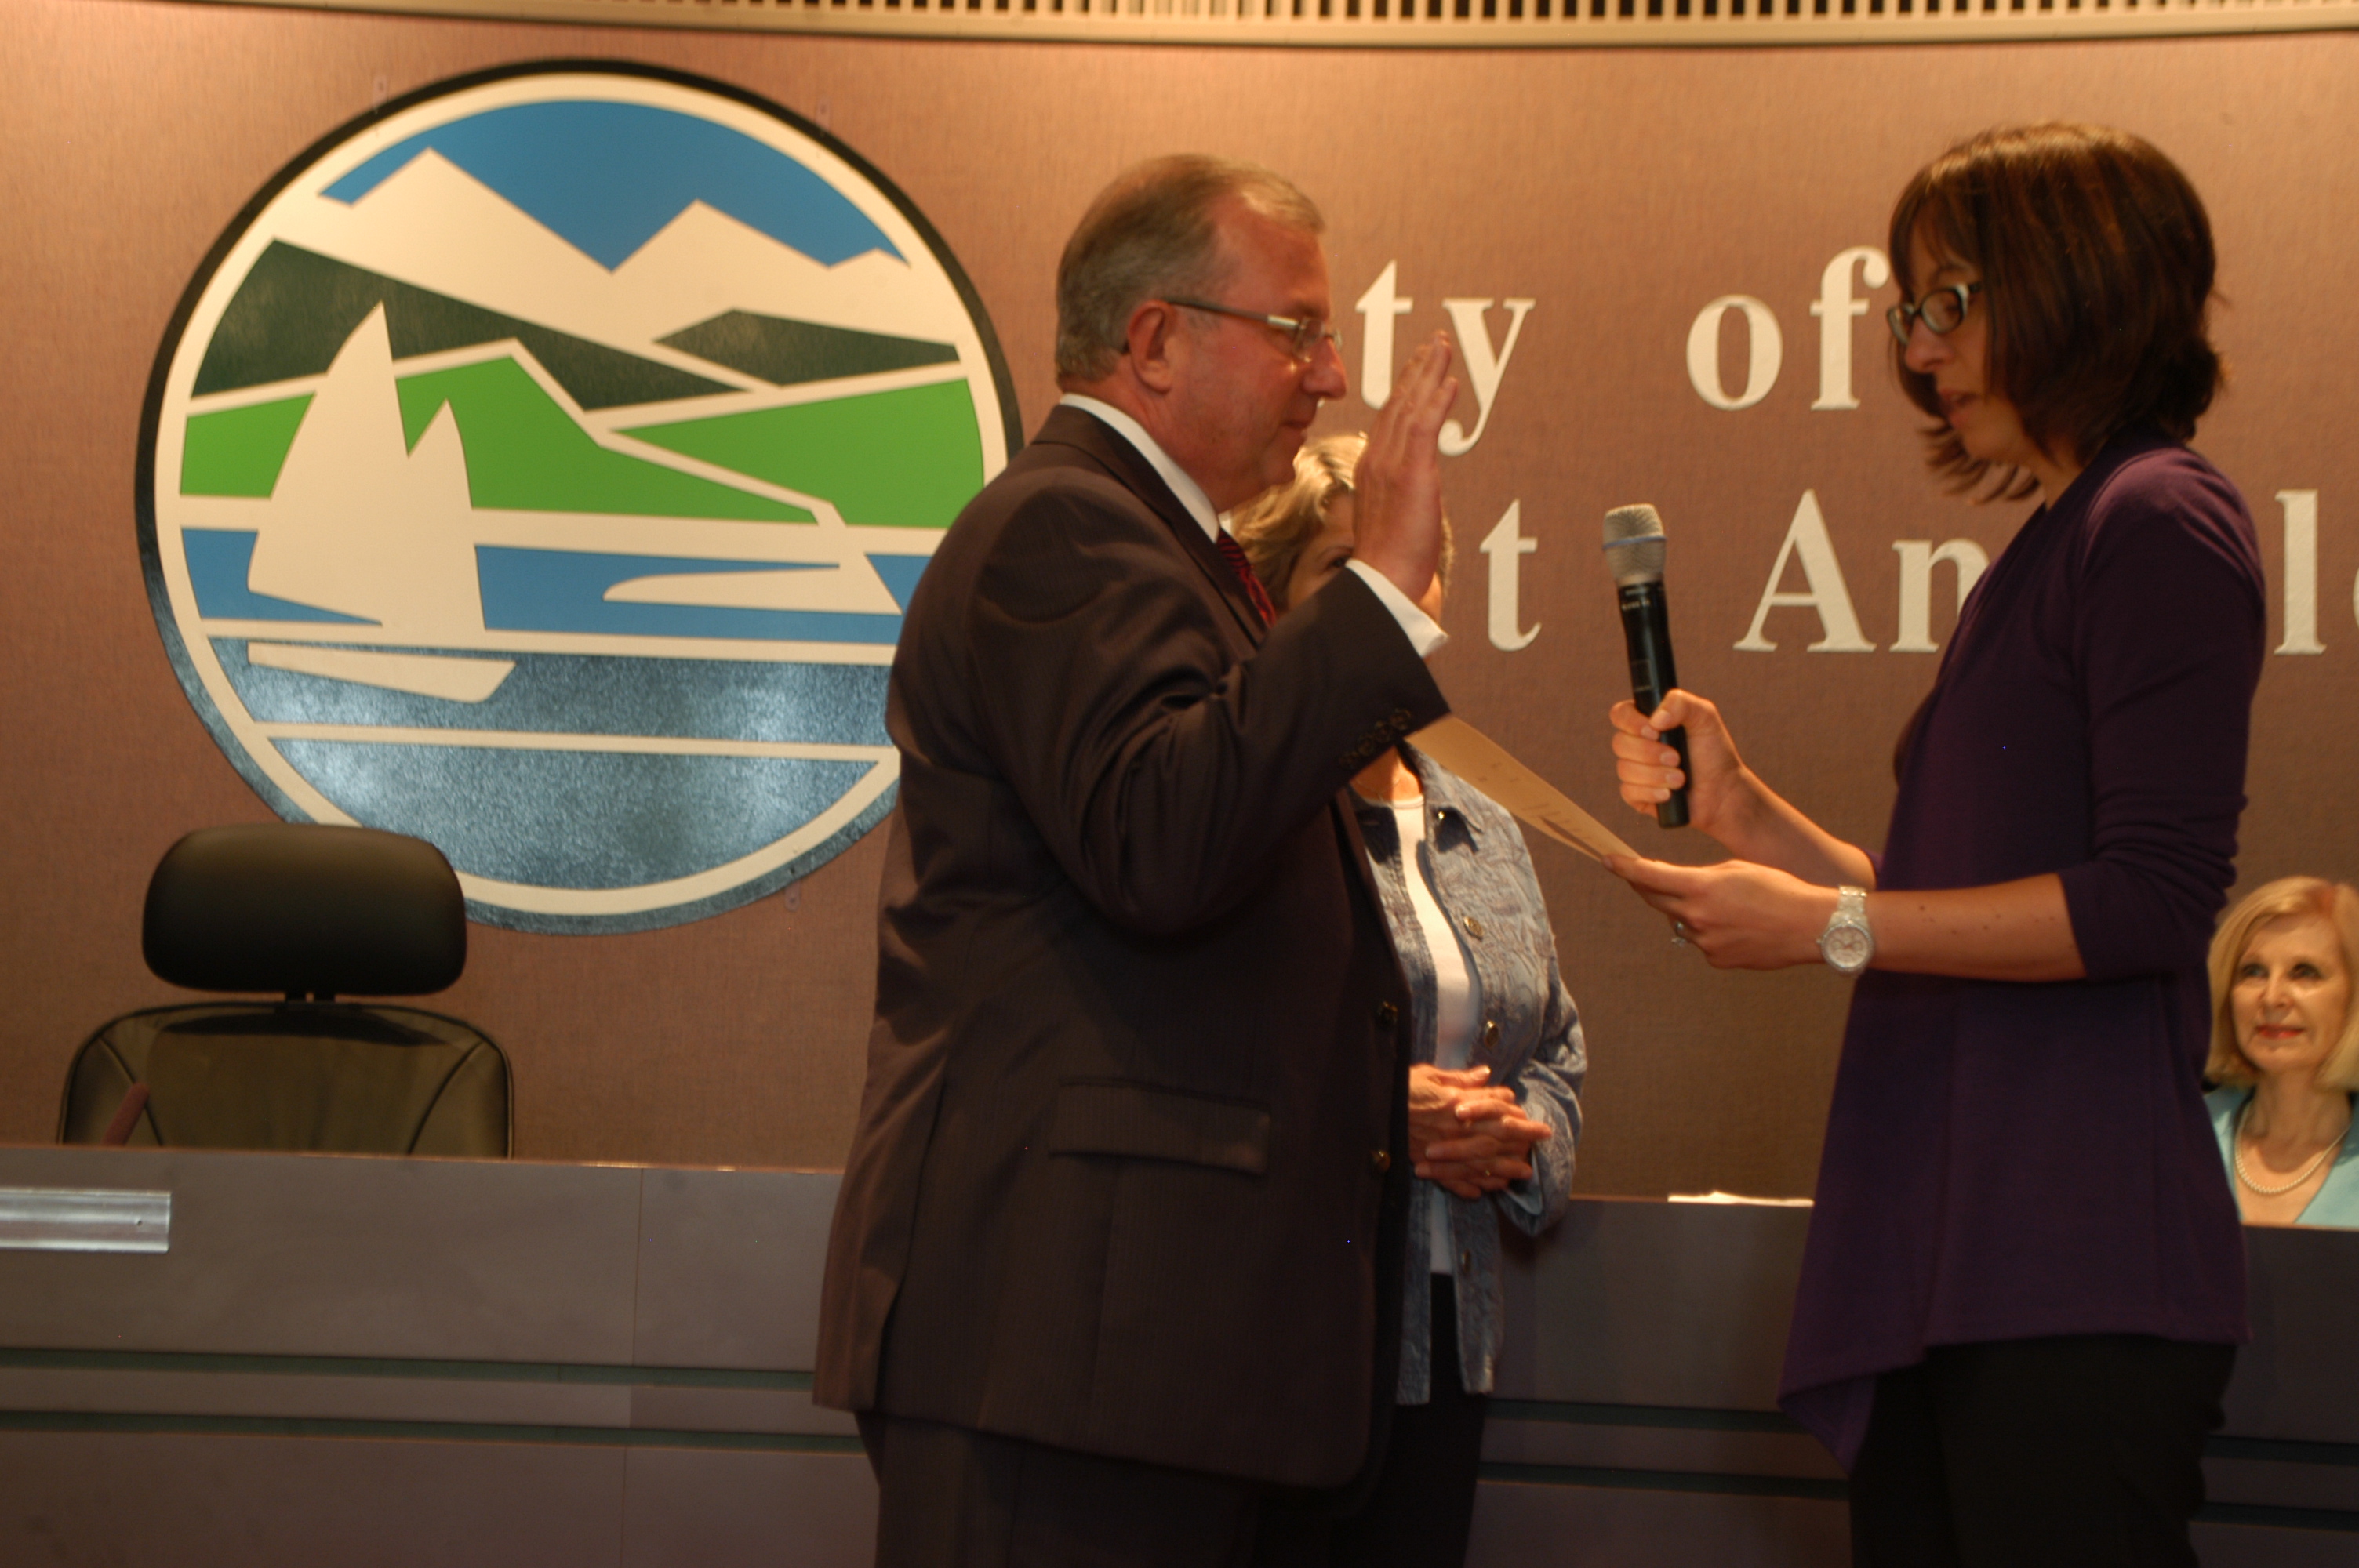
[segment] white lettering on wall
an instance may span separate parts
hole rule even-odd
[[[1783,542],[1746,636],[1734,645],[1739,651],[1774,651],[1777,645],[1763,634],[1767,613],[1777,608],[1808,608],[1818,615],[1823,635],[1808,646],[1810,652],[1873,652],[1876,647],[1862,633],[1814,492],[1805,491]],[[1779,587],[1789,560],[1799,559],[1807,587],[1803,592],[1781,592]]]
[[[2275,494],[2282,508],[2284,527],[2283,581],[2284,639],[2275,651],[2278,654],[2320,654],[2325,650],[2317,634],[2317,536],[2318,492],[2313,490],[2281,490]],[[2359,581],[2354,581],[2354,618],[2359,618]]]
[[[1470,435],[1455,418],[1444,422],[1440,433],[1440,449],[1445,456],[1461,456],[1472,449],[1483,433],[1497,391],[1527,317],[1536,302],[1529,298],[1508,298],[1499,301],[1510,313],[1505,338],[1495,353],[1484,317],[1495,302],[1487,298],[1446,298],[1442,303],[1451,319],[1476,404],[1477,421]]]
[[[1810,312],[1820,319],[1820,390],[1812,410],[1851,410],[1860,406],[1853,391],[1853,320],[1868,313],[1868,301],[1853,297],[1852,281],[1854,265],[1863,266],[1862,282],[1870,289],[1885,287],[1891,279],[1890,263],[1883,252],[1873,246],[1855,246],[1841,251],[1822,272],[1820,298],[1810,306]]]
[[[1512,502],[1501,519],[1478,547],[1489,557],[1488,636],[1494,646],[1504,651],[1518,651],[1531,644],[1540,628],[1537,623],[1527,630],[1519,630],[1519,567],[1521,556],[1536,553],[1539,541],[1520,535],[1520,500]]]
[[[1782,334],[1773,311],[1760,299],[1742,295],[1726,295],[1707,304],[1692,323],[1686,346],[1690,380],[1699,395],[1712,407],[1733,411],[1750,407],[1763,401],[1774,385],[1782,364]],[[1741,312],[1749,334],[1746,380],[1741,393],[1731,396],[1723,386],[1720,371],[1719,342],[1723,318],[1730,311]]]
[[[1898,633],[1890,646],[1892,652],[1932,653],[1939,648],[1930,637],[1930,588],[1933,567],[1945,561],[1955,567],[1956,605],[1962,610],[1966,598],[1988,565],[1988,557],[1980,546],[1967,539],[1951,539],[1936,547],[1928,540],[1896,540],[1891,547],[1900,556],[1898,598]]]
[[[1397,295],[1397,261],[1389,262],[1354,307],[1364,317],[1363,364],[1361,382],[1362,398],[1371,408],[1381,409],[1387,400],[1392,383],[1396,318],[1409,313],[1414,301]]]

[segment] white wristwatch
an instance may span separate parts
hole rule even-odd
[[[1856,976],[1867,967],[1875,953],[1875,943],[1865,909],[1865,890],[1856,886],[1839,887],[1837,905],[1817,943],[1826,964],[1845,976]]]

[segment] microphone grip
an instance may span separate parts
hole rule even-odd
[[[1634,703],[1642,715],[1651,714],[1678,682],[1669,631],[1668,601],[1661,582],[1634,583],[1618,589],[1618,597],[1630,667]],[[1657,806],[1658,825],[1666,828],[1685,827],[1690,821],[1687,790],[1683,785]],[[1687,740],[1683,727],[1666,731],[1662,739],[1677,752],[1681,773],[1690,773]]]
[[[1658,826],[1667,829],[1689,826],[1690,818],[1687,789],[1684,785],[1669,794],[1669,798],[1658,804],[1656,812]],[[1689,770],[1689,754],[1684,727],[1666,731],[1663,738],[1678,753],[1680,769],[1685,774]]]

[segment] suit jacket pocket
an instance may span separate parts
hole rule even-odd
[[[1266,1171],[1270,1115],[1262,1106],[1123,1080],[1078,1079],[1063,1082],[1058,1093],[1048,1144],[1051,1154],[1099,1154],[1182,1162],[1261,1176]]]

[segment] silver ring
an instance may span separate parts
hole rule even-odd
[[[1671,940],[1674,946],[1684,946],[1689,945],[1688,928],[1682,920],[1675,919],[1672,925]]]

